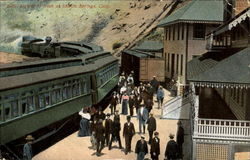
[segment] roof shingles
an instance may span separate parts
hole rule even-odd
[[[187,4],[176,11],[159,22],[158,27],[162,27],[170,25],[175,23],[182,22],[187,22],[191,21],[192,22],[196,21],[215,22],[223,22],[224,3],[223,0],[193,0]]]

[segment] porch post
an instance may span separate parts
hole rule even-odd
[[[250,97],[249,99],[250,95],[250,89],[248,88],[245,90],[246,92],[244,99],[246,103],[245,104],[245,120],[250,120]]]
[[[232,145],[230,142],[228,150],[228,160],[234,160],[235,147],[233,143]]]
[[[194,120],[194,135],[196,136],[198,133],[198,120],[199,106],[199,96],[196,96],[195,94],[194,99],[194,107],[195,111]]]

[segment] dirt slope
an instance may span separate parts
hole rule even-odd
[[[20,52],[21,37],[25,35],[30,35],[42,38],[48,36],[52,36],[55,41],[85,41],[95,43],[104,47],[104,49],[116,54],[126,47],[134,43],[145,36],[156,26],[160,19],[164,17],[169,10],[168,5],[172,3],[172,0],[160,1],[154,0],[150,1],[146,0],[132,1],[126,1],[122,0],[118,1],[112,1],[41,1],[43,2],[11,1],[1,2],[1,10],[0,19],[2,20],[0,24],[1,29],[0,44],[0,51],[16,53]],[[121,49],[112,50],[114,42],[122,44]],[[13,19],[13,17],[18,17],[18,19]]]

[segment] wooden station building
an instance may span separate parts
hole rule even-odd
[[[192,116],[191,121],[192,127],[193,155],[193,159],[201,160],[216,159],[224,160],[243,159],[249,159],[250,151],[250,65],[250,10],[250,6],[240,13],[219,27],[215,29],[212,33],[207,36],[207,52],[187,63],[187,79],[193,92],[190,96],[192,107]]]
[[[153,76],[156,76],[157,80],[161,82],[165,82],[164,65],[164,60],[162,57],[163,50],[163,46],[162,42],[150,41],[146,41],[136,46],[131,49],[123,51],[122,54],[122,62],[121,60],[122,70],[127,74],[128,74],[132,71],[134,71],[134,74],[135,84],[139,84],[140,81],[145,82],[147,82],[151,80]]]

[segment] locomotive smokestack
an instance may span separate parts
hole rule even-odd
[[[49,44],[52,40],[52,38],[48,36],[48,37],[45,38],[46,44]]]

